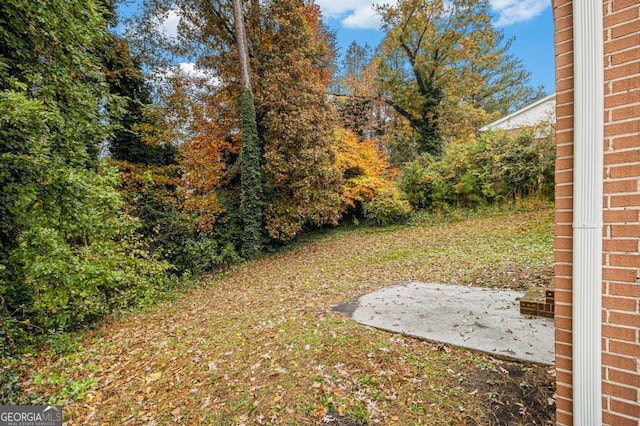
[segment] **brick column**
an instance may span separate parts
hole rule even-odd
[[[555,300],[556,353],[557,407],[556,417],[558,425],[572,425],[572,420],[572,291],[572,246],[573,200],[573,63],[573,16],[571,0],[554,0],[556,72],[556,144],[557,156],[556,160],[555,191]]]

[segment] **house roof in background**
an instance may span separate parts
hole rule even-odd
[[[498,129],[503,130],[510,130],[528,126],[532,126],[544,121],[552,123],[555,123],[555,110],[556,94],[554,93],[526,106],[514,112],[484,126],[480,128],[480,131],[494,130]]]

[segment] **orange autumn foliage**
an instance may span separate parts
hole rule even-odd
[[[228,156],[239,153],[241,144],[240,134],[231,131],[235,126],[237,119],[228,112],[218,108],[215,119],[200,118],[196,126],[197,134],[194,138],[181,146],[181,165],[184,170],[179,189],[181,194],[184,199],[183,206],[184,211],[195,216],[197,225],[203,232],[210,232],[218,216],[225,211],[219,200],[218,191],[226,185],[235,171],[228,169]],[[209,106],[224,105],[224,98],[209,102]]]
[[[389,170],[389,165],[385,157],[376,150],[374,142],[370,140],[360,141],[358,137],[352,132],[343,128],[336,128],[332,145],[336,160],[336,165],[342,173],[344,179],[341,192],[341,198],[346,208],[355,208],[356,203],[374,199],[381,188],[389,185],[386,177]]]

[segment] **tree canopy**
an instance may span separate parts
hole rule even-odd
[[[419,0],[400,0],[394,5],[384,5],[378,7],[386,34],[377,57],[379,86],[385,101],[410,123],[418,136],[418,151],[438,155],[442,152],[444,130],[442,124],[444,120],[451,128],[456,126],[456,115],[473,116],[474,110],[480,112],[480,120],[471,119],[478,128],[486,118],[482,113],[492,113],[496,111],[502,114],[541,95],[540,91],[528,87],[529,74],[517,59],[508,53],[510,42],[504,42],[504,37],[491,23],[490,4],[488,0],[437,0],[426,2]]]

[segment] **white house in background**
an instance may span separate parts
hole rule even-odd
[[[554,125],[556,121],[555,107],[556,105],[556,97],[555,93],[541,99],[497,120],[486,125],[480,128],[480,131],[495,130],[503,130],[507,131],[535,125],[544,122]]]

